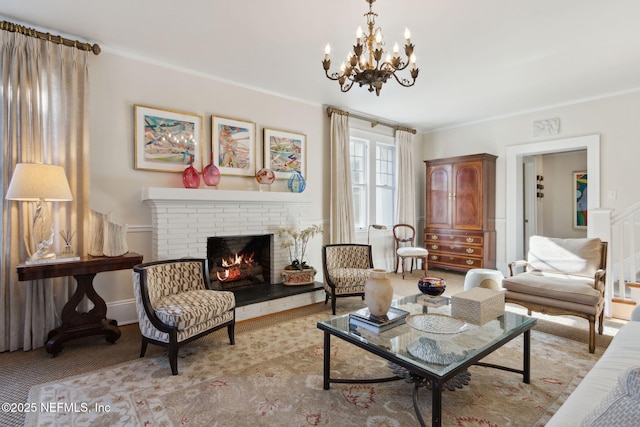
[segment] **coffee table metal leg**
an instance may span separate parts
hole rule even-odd
[[[524,331],[524,339],[523,352],[524,350],[523,359],[523,382],[529,385],[530,381],[530,330]]]
[[[442,384],[438,381],[432,381],[432,426],[437,427],[441,426],[442,399]]]
[[[323,386],[324,390],[329,390],[330,386],[330,335],[328,332],[324,332],[324,345],[323,368],[323,379],[324,381]]]
[[[421,427],[425,427],[425,423],[423,418],[419,410],[418,403],[418,393],[419,389],[422,385],[422,383],[418,381],[414,383],[413,398],[414,411],[415,411],[418,421]]]

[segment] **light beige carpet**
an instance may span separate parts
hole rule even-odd
[[[180,376],[171,376],[168,361],[164,353],[31,388],[29,403],[55,402],[68,407],[62,412],[39,412],[27,414],[26,425],[53,426],[182,426],[418,426],[412,404],[413,385],[402,381],[374,384],[333,384],[328,391],[322,389],[322,332],[315,327],[318,321],[329,317],[325,311],[302,317],[277,325],[238,334],[235,346],[230,346],[224,333],[204,343],[197,342],[180,350],[179,364]],[[524,384],[520,375],[488,368],[472,367],[470,385],[443,395],[443,426],[542,426],[602,354],[602,348],[597,348],[595,354],[588,354],[584,344],[533,330],[532,335],[532,366],[531,385]],[[332,377],[380,377],[390,373],[385,361],[334,337],[332,341]],[[517,338],[484,360],[499,364],[512,363],[515,368],[521,368],[522,338]],[[430,423],[430,391],[422,389],[420,393],[421,410],[426,422]],[[355,309],[363,304],[357,299],[344,299],[339,302],[342,311]]]

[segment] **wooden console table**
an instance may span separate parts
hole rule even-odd
[[[59,277],[72,276],[76,279],[77,285],[75,292],[63,308],[61,317],[62,321],[61,326],[49,332],[45,347],[47,352],[55,356],[62,350],[64,342],[78,338],[95,335],[106,335],[107,342],[114,343],[122,335],[117,325],[117,321],[106,317],[107,307],[103,298],[98,295],[93,286],[93,280],[97,273],[109,271],[128,269],[142,262],[143,258],[140,254],[130,252],[122,256],[114,257],[100,257],[84,256],[79,261],[63,262],[55,262],[40,264],[21,264],[17,266],[18,277],[20,281],[34,280]],[[95,305],[89,312],[79,313],[76,308],[85,296]]]

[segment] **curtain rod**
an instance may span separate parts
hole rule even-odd
[[[93,52],[95,55],[99,55],[101,51],[99,44],[91,44],[65,38],[59,35],[55,35],[38,31],[36,29],[30,28],[7,21],[0,21],[0,30],[19,33],[28,36],[55,43],[64,45],[70,47],[74,47],[80,50]]]
[[[378,125],[382,125],[397,130],[405,131],[416,135],[416,130],[410,128],[383,122],[369,117],[353,114],[346,111],[341,110],[334,107],[327,107],[327,113],[330,118],[332,113],[349,116],[358,119],[370,122],[372,128]]]

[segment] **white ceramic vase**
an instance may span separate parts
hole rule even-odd
[[[365,284],[365,302],[371,314],[378,317],[382,317],[386,316],[390,308],[393,296],[393,288],[389,279],[388,279],[386,270],[378,269],[372,269],[370,275]]]

